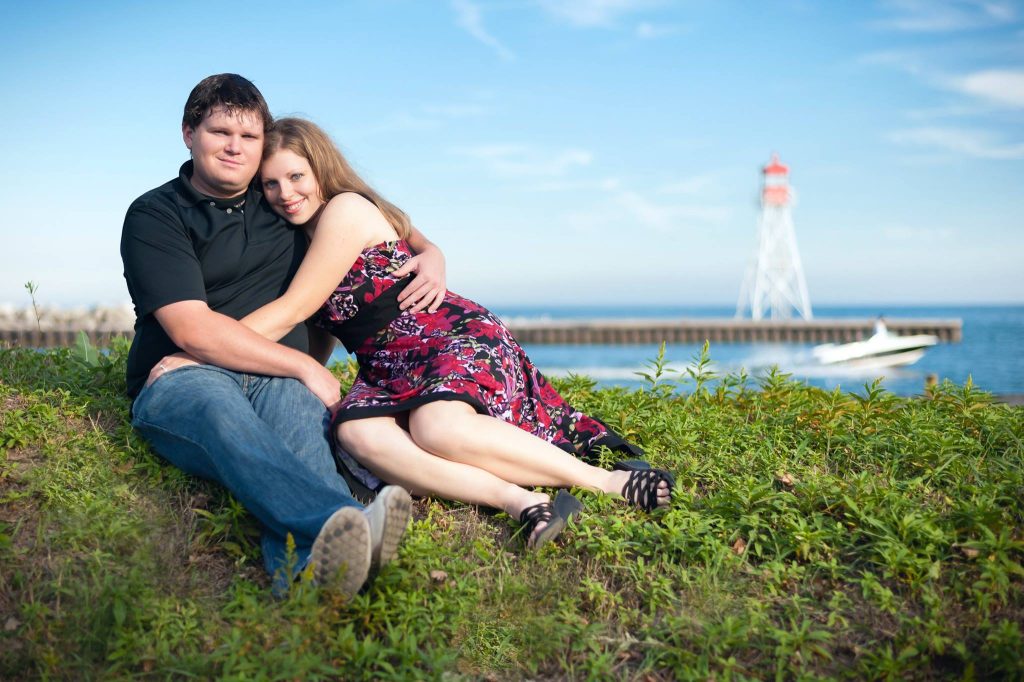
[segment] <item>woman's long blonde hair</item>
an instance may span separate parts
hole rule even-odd
[[[400,209],[382,197],[358,176],[329,136],[317,125],[307,120],[291,117],[284,117],[276,120],[265,136],[263,155],[264,160],[280,149],[287,149],[304,158],[308,161],[326,202],[342,192],[354,192],[364,196],[374,203],[402,239],[407,238],[411,231],[411,224],[407,215]]]

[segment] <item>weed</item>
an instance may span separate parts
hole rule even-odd
[[[611,496],[578,491],[586,511],[558,541],[536,553],[524,554],[512,520],[441,500],[420,500],[398,558],[348,603],[299,579],[283,599],[273,597],[258,562],[257,525],[230,494],[164,464],[129,427],[123,377],[128,342],[119,339],[104,353],[87,344],[44,352],[0,348],[0,678],[199,677],[316,679],[589,678],[603,679],[814,678],[1020,678],[1024,588],[1024,409],[998,405],[975,385],[937,384],[921,398],[898,398],[874,383],[856,395],[807,387],[775,369],[762,377],[716,376],[706,345],[683,372],[673,375],[663,349],[646,365],[642,390],[600,389],[587,377],[557,378],[553,383],[579,408],[594,414],[645,448],[652,463],[675,471],[678,483],[670,509],[645,515]],[[345,387],[355,379],[352,363],[333,368]]]
[[[25,283],[24,287],[29,293],[37,326],[37,330],[41,333],[41,317],[35,295],[38,290],[38,286],[34,281],[29,281]]]

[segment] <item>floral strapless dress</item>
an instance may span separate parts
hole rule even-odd
[[[340,339],[359,364],[358,376],[335,416],[335,423],[351,419],[398,414],[435,400],[457,400],[470,404],[477,412],[499,418],[545,440],[570,453],[592,461],[591,454],[602,444],[631,456],[642,456],[642,452],[596,419],[572,408],[540,373],[500,319],[476,303],[448,291],[436,313],[399,311],[397,297],[412,277],[397,279],[391,274],[413,256],[408,244],[402,240],[382,243],[365,249],[316,315],[315,323]]]

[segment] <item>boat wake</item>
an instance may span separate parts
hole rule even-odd
[[[780,345],[775,346],[757,346],[752,352],[736,356],[713,359],[708,368],[718,375],[737,374],[742,371],[753,378],[764,376],[775,366],[781,372],[792,375],[797,379],[816,379],[828,384],[841,380],[870,381],[880,377],[892,379],[913,379],[921,374],[904,368],[892,367],[881,368],[847,365],[822,365],[809,347],[798,348]],[[651,373],[651,368],[644,363],[615,365],[592,364],[573,366],[543,362],[539,368],[544,374],[552,376],[583,375],[600,382],[634,385],[642,384],[644,380],[640,373]],[[670,362],[665,365],[666,380],[682,384],[688,380],[687,369],[696,370],[696,363]]]

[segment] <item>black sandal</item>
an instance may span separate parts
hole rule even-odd
[[[565,527],[568,521],[581,511],[582,505],[577,498],[563,490],[559,490],[553,503],[549,501],[528,507],[521,512],[520,519],[528,548],[536,549],[556,538]],[[533,532],[539,524],[548,523],[538,534],[536,538],[532,538]]]
[[[673,475],[663,469],[648,469],[639,469],[631,471],[628,479],[622,490],[623,497],[631,503],[647,511],[651,511],[659,507],[657,494],[659,484],[663,481],[667,482],[670,493],[675,483]]]
[[[651,466],[647,461],[639,459],[628,459],[626,460],[620,460],[612,464],[613,470],[632,471],[650,470]]]

